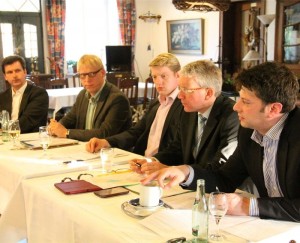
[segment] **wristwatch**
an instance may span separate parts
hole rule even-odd
[[[71,130],[67,129],[66,136],[66,138],[69,138],[69,135],[70,131]]]

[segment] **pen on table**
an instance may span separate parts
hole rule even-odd
[[[136,162],[133,163],[138,167],[142,167],[140,166],[142,165]]]

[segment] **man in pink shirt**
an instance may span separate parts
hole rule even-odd
[[[92,138],[86,145],[86,150],[90,152],[96,152],[105,147],[115,147],[127,150],[131,150],[135,153],[149,157],[150,157],[163,149],[170,144],[175,136],[183,109],[180,101],[177,97],[179,91],[177,87],[178,83],[180,64],[177,58],[173,55],[169,53],[163,53],[159,55],[149,64],[153,80],[159,96],[150,104],[148,109],[143,118],[133,127],[123,132],[113,136],[108,137],[104,139]]]

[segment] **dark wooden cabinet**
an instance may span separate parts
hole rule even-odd
[[[232,74],[247,66],[243,61],[243,58],[251,48],[245,43],[245,27],[249,24],[251,11],[256,11],[256,15],[260,15],[265,13],[266,0],[260,0],[252,1],[254,0],[248,1],[235,1],[230,4],[229,10],[220,13],[220,43],[221,41],[220,56],[218,62],[217,62],[222,69],[223,75],[225,78],[226,74]],[[254,24],[256,28],[259,28],[259,21],[255,18]],[[260,46],[257,51],[259,51],[262,56],[263,54],[263,50]],[[259,37],[260,39],[263,35],[263,32],[264,31],[260,30]]]
[[[300,78],[300,0],[277,0],[276,11],[276,21],[275,56],[275,60],[285,64],[289,68]]]

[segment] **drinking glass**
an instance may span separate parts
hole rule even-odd
[[[101,172],[104,173],[110,172],[112,169],[112,160],[114,156],[114,149],[112,148],[102,148],[100,151],[101,168]]]
[[[18,139],[20,135],[20,131],[19,120],[10,120],[8,126],[8,133],[10,137],[13,141],[13,147],[14,149],[18,148],[18,144],[17,146],[16,141]]]
[[[213,234],[210,235],[210,239],[213,240],[218,241],[222,241],[224,237],[219,232],[219,225],[220,221],[225,214],[226,214],[228,207],[228,203],[226,193],[218,191],[210,193],[209,200],[209,210],[212,216],[214,216],[216,222],[217,228],[217,232]]]
[[[8,111],[4,110],[3,109],[0,113],[0,119],[2,134],[2,141],[5,142],[9,141],[10,139],[8,132],[8,128],[10,117]]]
[[[43,126],[39,127],[39,137],[40,145],[42,146],[43,150],[43,155],[46,156],[47,154],[47,150],[50,145],[51,141],[51,137],[48,131],[48,127],[46,126]]]

